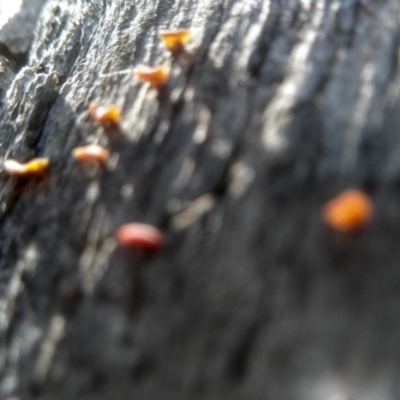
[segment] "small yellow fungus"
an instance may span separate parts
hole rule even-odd
[[[186,44],[192,40],[192,36],[190,31],[186,29],[179,29],[177,30],[163,30],[159,32],[160,38],[166,47],[171,51],[177,51],[183,49]]]
[[[50,160],[47,158],[36,158],[24,164],[11,159],[5,160],[3,165],[6,172],[11,175],[18,176],[39,176],[43,175],[48,171],[50,164]]]
[[[105,163],[109,159],[110,153],[108,150],[98,145],[93,144],[85,146],[76,148],[72,150],[72,155],[76,160],[84,162],[92,162]]]
[[[106,107],[101,106],[94,102],[89,104],[89,113],[92,120],[98,123],[102,124],[106,124],[117,125],[121,120],[121,110],[119,106],[113,105]]]
[[[136,75],[141,81],[149,83],[151,86],[158,87],[163,85],[169,79],[170,75],[170,69],[166,66],[159,66],[154,68],[145,66],[138,66],[134,71]]]

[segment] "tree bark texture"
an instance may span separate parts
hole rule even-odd
[[[20,181],[0,170],[0,399],[34,399],[248,400],[370,400],[399,399],[400,225],[400,71],[399,67],[400,1],[394,0],[27,0],[0,26],[0,95],[0,157],[24,161],[36,156],[51,157],[51,172],[44,180]],[[320,219],[321,205],[347,187],[363,188],[372,198],[376,209],[370,229],[357,237],[330,232]],[[142,221],[161,227],[167,238],[165,249],[151,255],[119,248],[113,238],[115,230],[127,221]],[[120,132],[107,132],[88,118],[88,105],[91,101],[122,106],[123,116]],[[98,142],[113,152],[106,168],[80,165],[70,157],[73,147]],[[158,30],[189,27],[195,37],[184,53],[172,57],[158,39]],[[132,69],[139,64],[172,66],[169,83],[159,91],[136,80]],[[2,1],[0,19],[7,10]]]

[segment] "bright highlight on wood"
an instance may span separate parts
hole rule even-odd
[[[98,123],[103,124],[109,124],[116,125],[120,123],[122,117],[122,113],[120,107],[113,105],[106,107],[101,106],[94,102],[89,104],[89,113],[92,120]]]
[[[24,164],[11,159],[5,160],[3,165],[6,172],[11,175],[16,176],[40,176],[44,175],[48,171],[50,164],[50,160],[47,158],[36,158]]]
[[[373,205],[369,197],[364,193],[355,189],[350,189],[343,192],[329,202],[323,207],[322,214],[322,218],[326,224],[336,230],[348,233],[351,233],[360,231],[367,227],[373,215]]]
[[[190,31],[186,29],[179,29],[177,30],[163,30],[159,32],[160,38],[166,47],[171,51],[177,51],[182,49],[188,43],[192,40],[192,36]]]
[[[163,233],[157,228],[153,226],[147,224],[141,223],[128,223],[123,225],[117,230],[116,234],[116,238],[119,244],[125,246],[143,250],[151,251],[155,251],[159,249],[163,246],[165,241]]]
[[[75,148],[72,152],[72,156],[77,160],[83,162],[92,162],[105,163],[109,159],[110,153],[108,150],[98,145],[93,144],[89,145]]]
[[[170,76],[170,69],[166,66],[159,66],[154,68],[145,66],[138,66],[134,71],[136,75],[141,81],[149,83],[152,86],[157,87],[161,86],[166,83]]]

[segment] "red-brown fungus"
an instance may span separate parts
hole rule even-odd
[[[187,43],[189,43],[192,39],[191,32],[187,29],[179,29],[177,30],[163,30],[159,32],[160,38],[166,47],[171,51],[177,51],[183,49]]]
[[[15,160],[9,159],[4,161],[4,169],[8,174],[16,176],[41,176],[48,172],[50,164],[50,160],[47,158],[37,158],[25,163],[20,163]]]
[[[92,120],[100,124],[104,124],[117,125],[120,123],[122,114],[120,107],[113,105],[106,107],[101,106],[94,102],[89,104],[89,113]]]
[[[72,152],[72,156],[78,161],[85,162],[92,162],[105,163],[109,159],[110,153],[108,150],[98,145],[93,144],[89,145],[75,148]]]
[[[166,83],[170,76],[170,69],[166,66],[159,66],[154,68],[145,66],[138,66],[134,71],[137,77],[142,81],[148,83],[152,86],[157,87],[161,86]]]
[[[325,205],[322,211],[322,218],[327,225],[336,230],[348,233],[352,233],[360,231],[366,228],[372,218],[373,212],[373,205],[369,197],[364,193],[355,189],[348,189],[340,194]]]
[[[141,223],[128,223],[123,225],[117,230],[116,234],[116,238],[119,244],[125,246],[140,249],[140,250],[155,251],[161,248],[165,242],[163,233],[157,228],[153,226],[147,224]]]

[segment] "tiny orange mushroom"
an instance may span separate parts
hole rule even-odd
[[[322,214],[322,218],[327,225],[338,231],[349,233],[354,233],[363,230],[369,223],[373,214],[373,204],[369,197],[361,191],[353,189],[346,190],[330,201],[323,207]]]
[[[75,148],[72,152],[72,156],[78,161],[85,162],[92,162],[105,163],[109,159],[110,153],[108,150],[98,145],[93,144],[89,145]]]
[[[95,102],[91,102],[89,105],[89,114],[93,121],[97,122],[101,124],[105,124],[118,125],[121,120],[121,108],[115,105],[112,105],[108,107],[104,107],[99,105]]]
[[[116,235],[117,242],[121,245],[138,249],[143,250],[151,251],[155,251],[159,249],[163,246],[165,241],[163,233],[157,228],[153,226],[147,224],[141,223],[128,223],[123,225],[117,230]]]
[[[5,160],[3,165],[6,172],[11,175],[18,176],[41,176],[45,174],[48,170],[50,165],[50,160],[47,158],[36,158],[24,164],[11,159]]]
[[[170,69],[166,66],[151,67],[143,66],[138,66],[134,71],[136,75],[141,81],[149,83],[152,86],[157,87],[161,86],[166,83],[170,76]]]
[[[177,51],[183,49],[185,45],[191,41],[192,37],[190,30],[186,29],[179,29],[177,30],[163,30],[159,32],[160,38],[166,47],[171,51]]]

